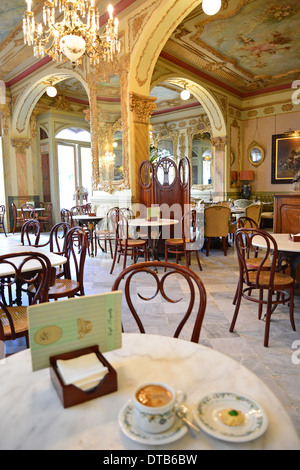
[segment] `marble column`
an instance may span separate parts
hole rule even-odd
[[[156,108],[154,101],[157,99],[154,97],[145,96],[134,93],[130,93],[130,110],[132,113],[131,117],[132,123],[131,148],[130,161],[131,165],[130,170],[132,196],[133,202],[138,202],[139,191],[138,182],[138,178],[139,168],[142,161],[149,159],[149,152],[150,144],[149,131],[150,117],[152,113]]]
[[[214,147],[214,173],[213,177],[214,185],[214,195],[221,199],[225,198],[224,197],[225,191],[225,177],[226,173],[225,158],[225,152],[227,141],[227,136],[212,138],[211,142]]]
[[[11,145],[15,148],[16,160],[16,176],[18,191],[18,196],[24,196],[29,194],[28,189],[27,161],[26,150],[30,145],[30,140],[21,138],[11,138]]]

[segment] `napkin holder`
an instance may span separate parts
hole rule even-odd
[[[300,242],[300,234],[289,234],[289,239],[294,242]]]
[[[69,352],[55,356],[50,357],[50,376],[56,390],[64,408],[67,408],[93,399],[113,392],[117,390],[117,374],[115,370],[99,351],[99,347],[97,345]],[[108,368],[108,374],[102,378],[98,385],[90,390],[84,391],[73,385],[65,385],[61,377],[56,364],[57,359],[65,360],[72,359],[88,353],[95,353],[101,363]]]
[[[89,214],[88,213],[89,217],[95,217],[96,215],[96,213],[94,212]]]

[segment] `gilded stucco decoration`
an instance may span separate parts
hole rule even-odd
[[[129,60],[129,56],[125,53],[122,57],[115,58],[112,63],[104,62],[95,68],[93,72],[88,74],[88,83],[90,95],[90,110],[89,114],[92,146],[92,163],[93,189],[105,191],[111,193],[116,190],[130,189],[129,173],[128,138],[128,118],[127,99]],[[101,144],[101,139],[103,139],[103,134],[99,125],[99,110],[97,102],[97,84],[103,82],[109,83],[111,79],[114,75],[119,75],[120,87],[121,119],[119,126],[123,133],[123,179],[117,181],[109,180],[103,180],[100,175],[99,161]]]

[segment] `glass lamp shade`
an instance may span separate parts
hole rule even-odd
[[[48,88],[47,86],[46,92],[49,97],[55,97],[57,94],[57,89],[53,86],[49,86]]]
[[[61,38],[60,42],[60,46],[61,50],[66,57],[73,63],[75,62],[84,54],[86,45],[85,41],[82,37],[75,35],[66,35]]]
[[[213,15],[217,13],[220,10],[221,6],[221,0],[203,0],[202,2],[202,6],[204,13],[206,13],[208,15]]]
[[[184,89],[180,94],[181,99],[184,100],[188,100],[190,97],[190,91],[186,89]]]

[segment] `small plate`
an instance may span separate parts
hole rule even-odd
[[[268,424],[268,419],[266,414],[262,407],[252,399],[248,397],[231,392],[212,392],[198,399],[194,404],[193,413],[196,421],[200,428],[212,436],[222,440],[233,442],[245,442],[253,440],[261,436],[266,431]],[[244,413],[245,419],[244,423],[239,426],[229,426],[223,423],[220,417],[220,411],[228,408],[236,409]]]
[[[119,415],[119,424],[122,430],[126,436],[135,441],[142,444],[149,445],[162,445],[170,443],[175,441],[179,439],[185,435],[187,431],[187,428],[182,421],[177,417],[172,427],[166,431],[161,433],[155,434],[145,432],[141,430],[135,425],[133,411],[133,407],[131,399],[121,408]]]

